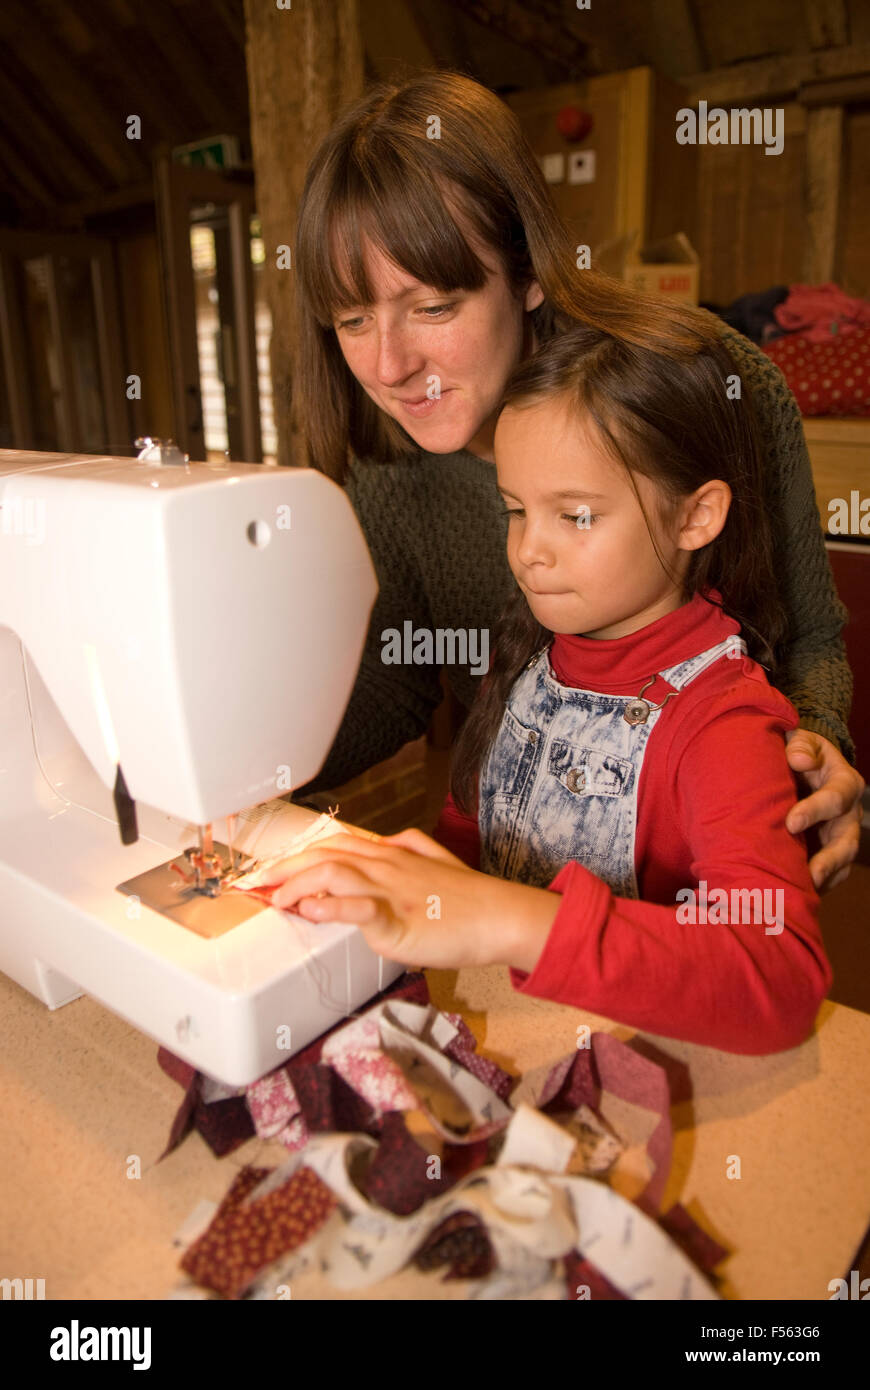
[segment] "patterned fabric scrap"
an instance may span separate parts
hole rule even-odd
[[[159,1158],[164,1158],[178,1146],[191,1128],[196,1128],[218,1158],[226,1155],[255,1135],[255,1129],[243,1095],[237,1095],[229,1088],[219,1086],[161,1046],[158,1052],[158,1062],[162,1070],[184,1088],[184,1096],[172,1124],[166,1147]]]
[[[434,1171],[429,1157],[409,1132],[401,1113],[392,1113],[384,1117],[380,1142],[366,1174],[364,1187],[368,1200],[401,1217],[417,1210],[431,1197],[447,1190],[456,1181],[438,1164],[441,1176],[429,1176]]]
[[[165,1048],[158,1049],[158,1062],[162,1070],[183,1088],[184,1097],[173,1121],[166,1147],[160,1157],[164,1158],[177,1147],[192,1127],[196,1128],[218,1157],[224,1156],[255,1135],[261,1138],[277,1138],[290,1152],[304,1147],[310,1135],[291,1078],[293,1069],[320,1062],[323,1049],[330,1038],[347,1027],[347,1020],[340,1020],[333,1028],[295,1055],[291,1060],[248,1087],[230,1088],[211,1081]],[[429,1004],[429,992],[424,973],[408,972],[370,1001],[373,1008],[388,1000],[397,1000],[425,1006]],[[211,1108],[224,1100],[235,1102],[215,1111]]]
[[[336,1200],[331,1191],[309,1167],[302,1167],[284,1184],[247,1204],[244,1200],[263,1179],[268,1178],[270,1170],[247,1167],[240,1172],[206,1232],[185,1252],[180,1265],[196,1283],[220,1293],[231,1300],[240,1298],[261,1269],[309,1240],[323,1224],[336,1206]]]
[[[656,1214],[672,1162],[672,1131],[670,1115],[671,1095],[668,1076],[663,1068],[610,1034],[599,1032],[591,1036],[591,1048],[578,1050],[552,1068],[537,1101],[538,1108],[545,1114],[555,1117],[570,1112],[581,1125],[584,1121],[583,1107],[589,1107],[597,1121],[602,1090],[658,1115],[658,1121],[646,1144],[647,1155],[653,1167],[653,1173],[647,1186],[635,1201],[650,1214]],[[595,1162],[605,1167],[610,1145],[597,1148],[593,1139],[577,1137],[590,1145]],[[602,1171],[594,1164],[588,1171]]]
[[[445,1218],[428,1236],[414,1257],[413,1263],[424,1272],[448,1265],[444,1280],[457,1279],[482,1279],[491,1273],[495,1266],[493,1250],[484,1225],[473,1212],[459,1211]]]

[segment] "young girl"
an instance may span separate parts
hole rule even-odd
[[[312,920],[355,921],[376,951],[400,962],[438,967],[503,963],[522,992],[587,1009],[651,1032],[749,1054],[773,1052],[803,1043],[831,982],[804,845],[784,828],[795,787],[784,753],[785,733],[799,722],[792,704],[768,682],[784,627],[768,521],[769,504],[752,404],[725,348],[707,345],[669,357],[580,326],[550,340],[510,379],[494,440],[499,488],[506,509],[508,559],[518,587],[495,636],[493,665],[455,747],[450,795],[432,840],[413,830],[377,843],[339,836],[278,866],[263,882],[280,885],[271,900]]]

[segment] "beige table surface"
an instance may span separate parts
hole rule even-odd
[[[741,1057],[632,1031],[599,1017],[518,995],[510,986],[506,969],[494,968],[428,973],[433,1003],[463,1014],[484,1053],[522,1078],[525,1095],[550,1065],[575,1050],[579,1023],[639,1041],[689,1070],[692,1097],[673,1104],[674,1156],[661,1210],[678,1201],[732,1253],[718,1266],[726,1299],[829,1299],[828,1281],[847,1274],[870,1221],[870,1016],[829,1002],[822,1006],[814,1035],[800,1048],[766,1058]],[[52,1012],[4,976],[0,976],[0,1114],[0,1277],[44,1278],[46,1299],[163,1299],[180,1279],[172,1237],[201,1198],[220,1201],[237,1169],[250,1162],[273,1167],[285,1154],[278,1144],[255,1140],[217,1160],[196,1132],[158,1164],[182,1091],[157,1067],[155,1043],[87,997]],[[656,1118],[604,1096],[604,1113],[630,1146],[612,1179],[629,1198],[646,1182],[643,1144]],[[465,1285],[408,1269],[363,1294],[369,1298],[463,1298]],[[315,1275],[293,1282],[292,1298],[344,1298]],[[741,1178],[725,1176],[733,1155],[740,1158]],[[141,1160],[141,1179],[127,1177],[133,1154]]]

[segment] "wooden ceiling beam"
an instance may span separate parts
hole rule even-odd
[[[537,5],[521,4],[516,0],[453,0],[457,8],[480,24],[497,32],[522,47],[530,49],[538,58],[548,60],[574,77],[597,72],[599,66],[593,46],[562,22],[560,8],[544,0],[538,0]]]
[[[7,17],[11,14],[19,17],[18,31],[10,43],[10,48],[37,88],[45,91],[59,116],[88,143],[108,178],[120,185],[131,182],[148,172],[148,164],[125,137],[124,123],[101,96],[51,44],[44,42],[40,33],[30,23],[26,6],[19,0],[3,0],[3,8]]]
[[[5,165],[9,175],[4,181],[17,200],[19,192],[25,194],[25,202],[43,207],[52,205],[56,200],[57,194],[34,169],[31,161],[18,154],[13,148],[7,132],[0,149],[0,164]]]
[[[414,8],[403,0],[379,0],[376,6],[362,4],[359,8],[359,25],[365,51],[374,65],[380,79],[389,79],[394,73],[397,64],[401,63],[403,68],[428,68],[436,62],[435,54],[419,24]]]
[[[211,0],[210,9],[211,17],[222,26],[228,38],[239,48],[244,56],[245,37],[244,0]],[[180,11],[189,10],[196,15],[196,23],[201,24],[202,18],[200,0],[171,0],[173,7]]]
[[[78,195],[99,192],[100,183],[93,168],[80,158],[66,130],[57,128],[39,102],[34,89],[27,93],[16,80],[9,62],[0,71],[0,112],[15,113],[17,128],[27,131],[31,165],[58,169],[66,179],[67,185]]]
[[[50,33],[54,42],[63,47],[71,54],[73,61],[79,61],[93,49],[94,43],[95,20],[92,0],[84,17],[62,0],[31,0],[31,26],[40,28],[45,33]]]
[[[147,32],[132,29],[120,30],[106,25],[101,40],[81,66],[87,71],[93,88],[119,94],[115,101],[124,103],[123,108],[115,107],[114,122],[125,132],[127,116],[136,115],[141,119],[142,139],[131,143],[138,153],[148,151],[156,141],[176,141],[180,127],[198,116],[198,109],[167,71],[162,55]]]
[[[708,72],[696,73],[684,79],[688,105],[703,99],[711,105],[731,104],[791,97],[806,83],[860,76],[870,72],[870,43],[820,50],[809,54],[787,55],[742,63]]]
[[[228,116],[226,97],[221,95],[218,80],[212,81],[209,75],[212,65],[203,62],[201,50],[191,42],[191,37],[181,16],[181,10],[151,3],[142,5],[138,12],[138,25],[150,36],[170,81],[168,85],[184,91],[200,114],[201,123],[199,133],[221,133],[227,124]],[[194,24],[200,29],[212,21],[199,7]],[[239,68],[244,72],[244,50],[238,53]],[[149,81],[152,74],[144,72],[143,81]],[[229,122],[236,128],[237,119]],[[173,138],[171,131],[165,138]]]
[[[407,0],[407,6],[424,41],[432,54],[435,65],[470,72],[474,70],[474,62],[465,26],[455,4],[450,0]]]
[[[692,5],[690,0],[656,0],[655,5],[643,4],[645,18],[642,29],[643,45],[649,64],[678,81],[682,74],[702,71],[709,66],[709,60]]]
[[[133,207],[152,207],[156,199],[153,178],[115,190],[62,205],[57,207],[57,218],[59,225],[74,227],[83,225],[88,219]]]
[[[219,130],[227,130],[227,122],[232,121],[234,130],[247,130],[249,125],[249,100],[245,48],[244,41],[237,42],[232,31],[222,24],[219,9],[212,12],[213,22],[203,26],[198,4],[178,8],[179,21],[186,28],[188,48],[198,50],[200,64],[209,83],[219,102],[223,117]]]
[[[796,97],[800,104],[808,108],[854,105],[870,102],[870,72],[864,75],[848,78],[842,78],[824,82],[810,83],[800,86]]]

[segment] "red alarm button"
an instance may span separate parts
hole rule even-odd
[[[557,113],[556,124],[559,132],[566,140],[577,141],[584,139],[590,132],[595,122],[592,114],[575,106],[565,106]]]

